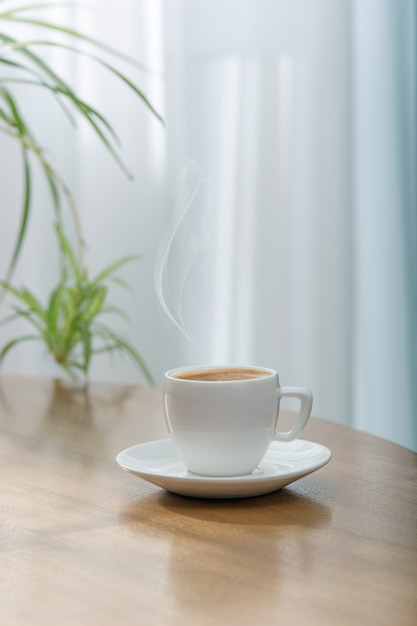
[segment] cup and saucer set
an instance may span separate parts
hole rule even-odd
[[[180,368],[165,373],[164,396],[165,415],[171,433],[170,438],[138,444],[119,453],[115,459],[122,469],[175,494],[200,498],[226,499],[259,496],[278,490],[326,465],[331,460],[331,451],[320,444],[298,439],[311,414],[312,394],[307,388],[280,386],[277,372],[271,369],[255,367],[201,367],[195,368]],[[281,397],[294,397],[300,399],[300,410],[290,432],[275,432]]]

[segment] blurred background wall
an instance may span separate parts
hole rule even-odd
[[[143,62],[151,71],[137,73],[121,61],[122,70],[131,74],[166,121],[165,127],[92,61],[80,58],[74,63],[62,52],[46,52],[56,68],[114,123],[123,145],[122,156],[135,178],[129,182],[89,130],[81,123],[75,133],[48,95],[23,91],[26,113],[73,192],[79,208],[88,245],[87,262],[93,271],[129,252],[143,255],[142,260],[125,268],[122,276],[134,286],[134,294],[114,287],[113,298],[130,316],[128,334],[149,364],[159,384],[166,369],[190,363],[247,363],[277,368],[283,385],[308,385],[314,392],[314,414],[363,429],[417,450],[416,388],[417,384],[416,20],[416,1],[407,0],[120,0],[117,5],[105,1],[44,10],[44,16],[70,25],[104,41]],[[35,185],[36,201],[25,246],[14,282],[28,284],[45,300],[58,275],[57,254],[52,232],[53,215],[41,175]],[[0,269],[4,274],[17,228],[22,170],[16,145],[0,134]],[[3,365],[4,372],[58,374],[39,346],[29,345],[12,351]],[[93,379],[142,382],[130,361],[102,356],[93,363]],[[21,322],[0,328],[1,343],[25,331]],[[1,319],[7,315],[8,299],[1,305]]]

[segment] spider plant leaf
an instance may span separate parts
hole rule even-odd
[[[79,113],[86,117],[93,116],[99,120],[110,134],[118,146],[122,146],[120,140],[111,124],[108,121],[99,111],[78,97],[72,89],[66,84],[64,89],[63,84],[57,84],[55,80],[56,74],[53,78],[55,84],[49,84],[36,72],[32,68],[22,64],[13,63],[14,66],[29,73],[37,78],[37,80],[28,80],[5,77],[7,78],[0,79],[0,83],[15,83],[32,85],[42,87],[52,92],[56,97],[58,103],[63,109],[72,124],[75,125],[75,120],[72,114],[59,96],[65,96],[75,106]],[[35,41],[37,42],[27,42],[67,49],[74,53],[78,53],[96,60],[96,62],[101,63],[100,59],[87,54],[72,47],[52,42]],[[22,52],[25,52],[23,43],[17,49],[22,48]]]
[[[78,99],[73,95],[71,98],[72,102],[76,105],[79,111],[94,130],[96,134],[117,163],[120,168],[129,179],[133,179],[133,176],[124,163],[111,143],[93,117],[96,117],[105,124],[107,129],[109,129],[114,139],[119,143],[116,134],[110,126],[99,113]]]
[[[22,300],[26,303],[30,310],[32,312],[38,315],[39,318],[43,321],[47,321],[47,317],[46,312],[44,308],[38,299],[27,287],[23,287],[21,291],[21,296]]]
[[[0,287],[1,287],[12,294],[13,295],[20,300],[24,301],[21,292],[10,283],[8,281],[4,280],[0,280]]]
[[[56,180],[53,175],[48,169],[44,167],[43,169],[48,183],[54,209],[55,214],[55,218],[57,222],[62,229],[62,223],[61,206],[59,189]]]
[[[60,247],[63,254],[68,260],[73,273],[76,278],[81,278],[81,273],[80,275],[81,269],[78,263],[74,252],[70,243],[68,239],[64,233],[61,225],[57,223],[55,225],[55,231],[56,231]]]
[[[65,96],[78,110],[78,112],[85,116],[92,116],[98,119],[103,125],[118,145],[121,146],[121,142],[114,129],[107,119],[96,109],[80,98],[67,86],[65,89],[61,86],[56,84],[50,84],[44,81],[40,78],[36,80],[8,78],[0,82],[25,84],[29,85],[38,86],[46,89],[53,93],[57,98],[58,103],[63,107],[65,112],[75,126],[75,120],[67,106],[63,104],[62,98],[57,96]],[[38,75],[29,68],[22,66],[22,67],[36,76]],[[43,42],[47,45],[55,45],[51,43]],[[77,53],[77,49],[69,49]],[[57,47],[62,48],[63,46],[55,44]]]
[[[42,76],[41,76],[31,68],[21,63],[14,62],[0,57],[0,64],[2,63],[29,74],[35,78],[33,79],[26,79],[7,76],[0,78],[0,84],[21,84],[41,87],[50,91],[55,97],[57,103],[61,108],[71,124],[75,127],[77,125],[74,117],[66,105],[59,96],[61,93],[56,86],[50,84],[43,80]],[[0,34],[0,36],[0,42],[2,39]]]
[[[107,137],[95,120],[96,119],[103,125],[119,147],[121,146],[121,142],[113,128],[102,114],[82,100],[76,97],[74,93],[71,97],[72,103],[76,106],[78,110],[93,128],[96,133],[122,169],[130,178],[131,176],[126,167]],[[69,96],[66,92],[58,88],[55,90],[65,96]]]
[[[112,137],[116,144],[121,148],[121,143],[120,139],[112,126],[104,116],[96,109],[89,105],[84,101],[79,98],[77,98],[78,107],[83,115],[88,115],[91,123],[93,117],[98,119]],[[54,87],[53,89],[55,93],[64,96],[68,96],[68,94],[58,87]]]
[[[109,305],[104,305],[101,312],[104,314],[114,314],[119,316],[123,318],[127,321],[129,319],[125,311],[124,311],[118,307],[108,304]]]
[[[164,124],[164,120],[151,104],[143,92],[135,85],[114,68],[105,63],[99,58],[93,55],[88,54],[75,48],[52,42],[43,41],[27,42],[42,45],[53,46],[71,51],[92,59],[106,68],[107,70],[116,75],[132,89],[143,101],[157,118]],[[94,124],[91,115],[98,119],[108,131],[120,149],[121,143],[114,129],[105,117],[96,109],[79,98],[72,92],[73,97],[69,99],[83,115],[89,118],[90,124]],[[0,83],[14,83],[34,85],[42,87],[49,90],[56,96],[60,95],[69,98],[68,89],[64,89],[57,85],[51,85],[41,79],[34,81],[12,78],[0,79]],[[75,120],[68,108],[58,96],[57,101],[73,125],[75,125]],[[30,72],[36,76],[32,69],[25,66],[14,63],[13,65]],[[118,157],[119,166],[129,175],[125,166]],[[97,133],[97,128],[93,128]],[[112,157],[117,157],[114,153]],[[20,47],[24,47],[22,43]]]
[[[39,335],[23,335],[11,340],[7,343],[5,345],[0,352],[0,365],[2,364],[5,357],[9,351],[20,343],[27,341],[35,340],[39,340]]]
[[[145,72],[149,72],[149,68],[134,58],[121,52],[118,50],[94,38],[84,34],[76,30],[53,23],[41,20],[30,18],[15,17],[16,13],[29,9],[37,8],[36,5],[29,6],[7,11],[0,15],[0,19],[6,19],[11,21],[29,24],[69,35],[73,39],[85,42],[97,48],[107,52],[111,55],[127,62]],[[57,5],[50,4],[49,6],[53,7]],[[45,8],[46,4],[43,7],[39,6],[39,8]]]
[[[42,75],[48,76],[53,82],[55,84],[60,87],[65,91],[71,92],[71,90],[67,84],[59,77],[45,61],[31,51],[26,48],[17,48],[16,52],[23,56],[26,60],[31,62],[35,68],[41,71]],[[0,33],[0,40],[6,43],[11,44],[18,43],[15,39],[3,33]]]
[[[76,126],[76,120],[66,103],[61,96],[62,92],[56,87],[47,83],[41,79],[36,80],[34,79],[28,79],[12,77],[7,77],[0,80],[0,84],[13,84],[24,85],[43,88],[51,92],[55,99],[70,123],[75,128]],[[30,71],[28,67],[28,71]]]
[[[25,313],[30,314],[35,313],[43,322],[46,318],[45,311],[40,302],[33,293],[32,293],[24,286],[20,291],[8,282],[0,279],[0,286],[4,289],[12,294],[16,298],[28,307],[28,311]],[[21,315],[25,314],[21,309],[20,314]]]
[[[39,336],[43,336],[45,333],[45,326],[38,320],[36,316],[34,316],[33,311],[27,309],[23,309],[19,307],[14,307],[15,312],[15,316],[19,318],[23,318],[35,327],[39,334]]]
[[[108,327],[101,324],[101,329],[100,334],[111,341],[113,347],[112,349],[124,352],[133,360],[143,373],[148,382],[153,386],[155,383],[154,379],[142,355],[127,341]]]
[[[131,285],[124,280],[119,277],[114,276],[110,276],[108,280],[111,282],[116,284],[124,288],[124,289],[133,293],[134,290]]]
[[[29,40],[31,41],[17,42],[6,42],[2,45],[7,45],[16,50],[30,46],[49,46],[56,47],[67,50],[73,53],[78,54],[90,59],[106,68],[111,73],[127,85],[144,103],[163,125],[166,125],[162,117],[153,106],[142,90],[139,89],[136,84],[131,81],[127,76],[112,65],[97,56],[69,45],[56,42],[41,40]]]
[[[138,89],[136,85],[123,74],[118,70],[109,64],[103,61],[100,61],[101,64],[108,69],[111,73],[115,74],[118,78],[128,86],[138,95],[153,114],[161,123],[165,126],[164,118],[159,114],[142,91]]]
[[[63,95],[67,96],[79,112],[92,127],[119,166],[128,178],[132,178],[131,174],[128,170],[115,149],[95,120],[92,114],[92,109],[76,96],[75,92],[71,89],[69,85],[59,77],[45,61],[31,51],[25,48],[19,48],[15,51],[30,61],[50,79],[61,92]],[[11,42],[16,41],[7,35],[1,34],[3,40]]]
[[[21,143],[24,150],[25,168],[25,173],[29,175],[30,180],[30,171],[28,159],[28,151],[31,147],[37,154],[41,152],[40,148],[33,139],[18,109],[14,99],[10,92],[5,88],[0,86],[0,98],[2,95],[8,105],[13,116],[14,124],[19,133],[17,140],[21,137],[29,138],[27,142]],[[41,161],[42,166],[48,182],[56,214],[59,215],[59,207],[60,203],[58,186],[54,177],[44,163]],[[28,178],[26,174],[26,182]]]
[[[87,324],[81,328],[80,334],[83,346],[83,369],[85,376],[89,370],[91,357],[92,353],[92,336]]]
[[[136,255],[128,255],[123,257],[112,263],[102,270],[90,283],[91,287],[93,287],[104,281],[106,279],[113,273],[127,263],[140,258],[140,256]]]
[[[82,314],[82,319],[89,322],[95,317],[102,311],[103,304],[107,294],[107,288],[103,286],[95,290],[92,295],[88,304]]]
[[[13,121],[4,109],[0,108],[0,117],[6,124],[11,125],[13,124]]]
[[[6,273],[6,281],[9,281],[13,274],[17,263],[26,233],[31,203],[31,172],[28,152],[28,148],[22,142],[23,178],[23,201],[19,226],[11,257]],[[17,105],[10,91],[4,87],[0,87],[0,96],[8,106],[12,121],[12,125],[16,130],[18,139],[21,137],[31,136],[29,132]],[[0,303],[4,297],[4,292],[0,292]]]
[[[6,317],[1,320],[0,321],[0,326],[3,326],[12,322],[18,319],[20,319],[21,316],[19,312],[18,311],[14,311],[16,312],[12,313]]]
[[[62,298],[65,288],[65,284],[61,283],[52,291],[50,296],[46,312],[48,325],[52,330],[56,330],[58,325],[59,317],[60,312],[62,308]]]
[[[16,69],[22,69],[23,66],[15,61],[1,57],[0,58],[0,64],[4,64],[12,67]],[[7,80],[7,78],[2,76],[1,81],[2,82],[3,82]],[[3,41],[3,37],[0,33],[0,41]],[[0,48],[3,47],[4,44],[0,46]]]
[[[33,41],[27,43],[33,45],[39,45],[54,46],[71,51],[71,52],[82,55],[92,60],[101,65],[123,82],[140,98],[156,118],[164,125],[165,125],[164,119],[162,117],[153,106],[142,90],[139,89],[136,84],[131,81],[127,76],[112,65],[97,56],[67,45],[55,42],[41,41]]]
[[[78,98],[68,85],[61,80],[42,59],[28,50],[25,46],[32,44],[52,46],[71,51],[73,53],[77,53],[89,58],[100,64],[116,76],[130,88],[146,105],[157,118],[164,124],[164,120],[161,116],[155,109],[142,91],[130,80],[125,75],[115,68],[98,57],[79,50],[76,48],[55,42],[41,41],[18,42],[6,36],[1,37],[11,46],[16,46],[16,50],[22,52],[22,54],[29,55],[30,59],[40,65],[41,69],[45,72],[53,79],[55,86],[48,86],[49,88],[70,98],[72,102],[83,116],[87,119],[113,156],[127,176],[132,177],[126,167],[102,131],[94,121],[93,116],[100,120],[110,134],[120,147],[120,142],[114,130],[107,120],[97,111]]]
[[[2,302],[5,295],[4,288],[7,288],[6,285],[13,275],[23,244],[27,229],[31,198],[31,172],[29,162],[27,149],[23,147],[22,149],[23,167],[23,194],[24,194],[19,226],[10,261],[6,271],[5,281],[0,281],[0,302]]]
[[[0,96],[8,106],[13,124],[21,135],[29,135],[28,130],[11,92],[3,86],[4,87],[0,87]]]

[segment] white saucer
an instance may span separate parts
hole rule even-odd
[[[315,471],[328,463],[331,458],[331,451],[322,445],[298,439],[291,442],[272,442],[266,454],[256,470],[248,475],[232,477],[210,477],[200,476],[190,473],[178,455],[171,439],[165,439],[135,445],[119,453],[116,460],[122,469],[176,494],[204,498],[239,498],[262,495],[280,489],[294,481]]]

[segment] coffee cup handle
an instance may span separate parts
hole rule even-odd
[[[308,388],[296,387],[280,387],[277,391],[279,401],[283,397],[299,398],[301,404],[298,416],[291,430],[287,432],[275,432],[274,440],[281,441],[292,441],[299,435],[306,425],[311,413],[313,398],[312,393]]]

